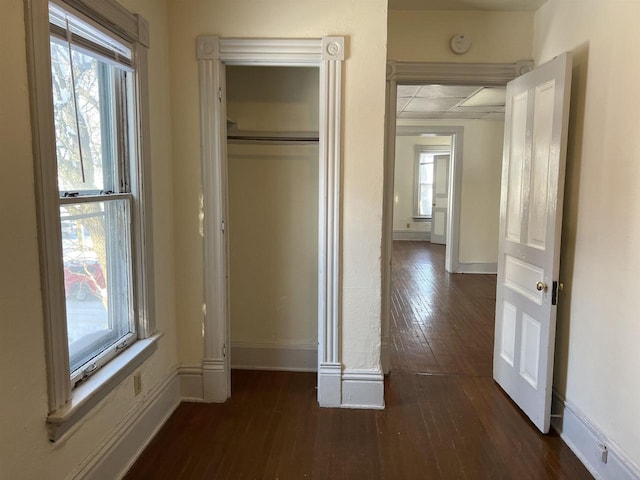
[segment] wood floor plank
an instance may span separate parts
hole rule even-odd
[[[423,242],[394,242],[391,330],[391,373],[385,380],[385,409],[380,411],[318,408],[315,373],[232,371],[232,397],[224,404],[182,403],[129,471],[126,480],[293,479],[347,480],[373,479],[403,480],[560,479],[575,480],[593,478],[556,434],[541,435],[492,379],[493,329],[495,301],[495,275],[451,275],[444,271],[444,247]]]

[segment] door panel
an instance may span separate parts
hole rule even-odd
[[[553,121],[553,105],[555,89],[554,82],[548,82],[535,89],[532,166],[531,171],[531,190],[528,229],[528,246],[544,249],[547,223],[547,203],[550,193],[549,177],[550,169],[549,163]]]
[[[431,243],[442,244],[446,244],[446,229],[448,209],[448,195],[449,185],[448,181],[449,167],[449,155],[434,155],[434,181],[432,207],[431,236]]]
[[[505,120],[505,126],[510,125],[512,141],[509,146],[509,155],[510,161],[508,166],[509,184],[507,208],[507,237],[511,240],[516,241],[520,240],[522,211],[522,183],[523,171],[525,163],[526,143],[526,113],[528,92],[525,91],[514,97],[511,101],[512,116],[509,124]]]
[[[571,70],[571,54],[564,54],[510,82],[507,89],[502,183],[494,355],[494,378],[543,433],[549,431],[556,315],[556,303],[552,297],[553,283],[558,281],[562,208]]]

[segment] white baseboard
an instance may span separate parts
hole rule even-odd
[[[317,345],[274,345],[264,344],[242,343],[231,343],[231,368],[244,369],[286,371],[317,372],[317,364],[318,358]]]
[[[384,409],[384,376],[381,370],[373,371],[365,370],[345,369],[342,378],[342,408],[349,408],[376,409]]]
[[[558,394],[554,392],[552,411],[562,417],[552,417],[552,427],[575,454],[596,479],[611,480],[640,480],[640,470],[615,443],[608,439],[595,428],[588,419],[574,407],[566,403]],[[607,450],[607,460],[605,464],[601,459],[602,450],[601,446],[605,446]]]
[[[68,478],[75,480],[112,480],[122,478],[155,435],[178,406],[180,402],[180,390],[178,377],[174,372],[162,383],[147,394],[149,398],[131,411],[127,416],[92,455],[81,464],[78,469]]]
[[[178,374],[180,389],[180,396],[182,401],[191,402],[204,402],[202,365],[189,365],[183,364],[178,367]]]
[[[372,409],[384,409],[384,377],[382,371],[358,370],[345,369],[344,373],[340,364],[327,364],[321,365],[318,381],[321,386],[318,401],[321,407],[332,407]],[[196,402],[213,401],[204,399],[203,370],[200,365],[181,365],[178,369],[180,396],[183,401]]]
[[[459,262],[455,273],[476,274],[497,274],[497,262],[489,263],[467,262]]]
[[[392,239],[400,241],[430,241],[430,232],[419,231],[401,230],[394,230],[393,233]]]

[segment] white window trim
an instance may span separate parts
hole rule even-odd
[[[49,409],[47,421],[51,441],[56,441],[67,431],[154,351],[160,335],[154,335],[153,260],[149,141],[149,118],[147,54],[148,44],[148,25],[145,19],[129,12],[113,0],[56,0],[59,4],[71,7],[132,44],[136,68],[136,119],[138,131],[137,169],[131,171],[131,192],[140,200],[138,208],[132,209],[132,219],[134,288],[136,292],[137,335],[139,340],[74,390],[70,383],[65,311],[65,298],[63,277],[62,246],[58,203],[50,200],[58,197],[55,132],[51,83],[51,71],[49,41],[50,32],[47,0],[25,0],[25,13],[27,32],[27,49],[34,158],[35,189],[39,231],[39,251],[43,302]]]

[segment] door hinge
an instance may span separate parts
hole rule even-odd
[[[219,96],[219,102],[223,101],[222,100],[222,90],[220,86],[219,90],[218,95],[219,93],[218,98]]]
[[[226,357],[227,353],[227,348],[225,343],[223,346],[223,357]]]
[[[221,229],[224,234],[225,231],[225,223],[223,220],[221,223]]]
[[[558,289],[558,283],[557,281],[553,281],[552,286],[552,296],[551,301],[552,305],[557,305]]]

